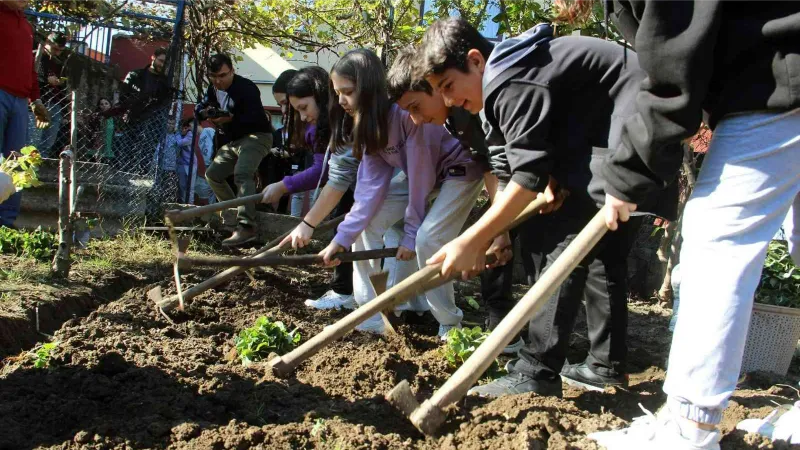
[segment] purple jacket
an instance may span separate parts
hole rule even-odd
[[[345,219],[338,227],[334,242],[348,249],[368,225],[383,203],[395,168],[401,169],[408,176],[409,192],[409,202],[405,212],[404,236],[399,244],[409,249],[415,249],[416,234],[426,215],[427,197],[443,179],[453,178],[471,181],[481,179],[483,170],[472,160],[469,150],[464,149],[457,140],[442,126],[427,124],[420,127],[414,125],[409,114],[393,103],[389,115],[388,146],[377,155],[364,155],[358,171],[355,193],[355,202]]]
[[[282,181],[290,194],[312,190],[316,188],[318,184],[324,185],[327,180],[327,171],[323,174],[323,165],[325,154],[319,153],[314,153],[312,166],[299,173],[289,176],[284,177]],[[316,125],[310,125],[306,127],[305,136],[305,140],[309,148],[313,149],[316,137]],[[319,182],[322,175],[322,183]]]

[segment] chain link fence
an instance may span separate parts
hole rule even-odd
[[[36,60],[42,101],[50,114],[50,126],[42,130],[36,129],[34,117],[30,115],[27,143],[36,147],[45,159],[39,175],[45,186],[38,194],[31,191],[27,203],[34,210],[45,211],[37,202],[55,203],[57,196],[58,156],[67,147],[74,153],[74,210],[84,216],[124,223],[159,222],[163,220],[163,204],[177,202],[178,188],[176,165],[178,148],[175,136],[175,117],[180,115],[181,108],[176,95],[179,76],[180,58],[175,55],[167,55],[168,60],[163,73],[176,73],[158,95],[153,95],[150,88],[137,90],[121,81],[126,75],[108,64],[108,56],[94,54],[71,44],[76,36],[67,34],[68,44],[60,53],[47,46],[46,35],[38,34],[39,47]],[[23,210],[26,203],[23,195]]]

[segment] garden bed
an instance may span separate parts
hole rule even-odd
[[[653,411],[664,402],[662,387],[670,336],[667,327],[670,311],[648,301],[630,302],[630,391],[583,392],[564,385],[564,400],[522,395],[491,401],[471,397],[453,408],[440,436],[426,438],[382,398],[401,379],[407,379],[420,398],[429,396],[453,372],[439,352],[435,323],[426,318],[399,327],[400,335],[384,339],[355,332],[310,358],[289,380],[273,377],[261,363],[244,367],[232,351],[236,333],[263,315],[298,328],[304,341],[346,313],[309,311],[302,301],[325,292],[328,272],[320,268],[271,270],[258,273],[255,284],[243,276],[216,291],[206,293],[187,303],[187,311],[171,315],[174,325],[155,311],[145,292],[156,284],[146,277],[135,277],[132,288],[119,281],[120,295],[102,302],[86,317],[68,320],[53,334],[57,344],[47,369],[36,369],[28,353],[5,359],[0,377],[0,449],[47,448],[293,449],[302,448],[349,449],[598,448],[584,436],[593,431],[621,426],[642,414],[638,402]],[[751,376],[736,392],[724,417],[722,449],[755,448],[763,440],[731,430],[739,420],[764,416],[778,404],[798,400],[797,392],[777,384],[790,383],[796,387],[800,376],[796,358],[788,377]],[[577,361],[586,351],[585,329],[576,328],[571,357]],[[59,294],[101,292],[87,279],[84,286],[63,286]],[[175,293],[165,265],[155,272],[166,295]],[[458,284],[459,296],[472,295],[482,304],[475,282]],[[482,323],[483,313],[463,304],[468,321]],[[185,284],[197,283],[209,275],[205,272],[186,275]],[[129,274],[140,270],[115,265],[114,270]],[[16,302],[2,301],[2,308],[10,308]]]

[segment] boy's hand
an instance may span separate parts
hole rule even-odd
[[[338,244],[334,241],[330,241],[332,242],[323,250],[319,253],[323,258],[323,266],[328,267],[332,267],[337,266],[342,262],[338,259],[334,259],[336,254],[345,251],[345,248]]]
[[[543,193],[537,193],[537,199],[543,196],[548,204],[540,211],[540,214],[547,214],[559,209],[563,203],[565,198],[568,194],[568,192],[558,188],[558,183],[551,175],[549,178],[548,184]]]
[[[402,261],[408,261],[414,259],[416,255],[415,251],[414,251],[402,246],[399,246],[396,256],[396,259]]]
[[[474,276],[485,268],[485,253],[489,244],[480,244],[462,236],[450,242],[444,246],[434,255],[425,262],[429,265],[442,262],[442,267],[441,274],[448,279],[454,272],[462,274],[462,278],[466,280]]]
[[[262,203],[268,204],[278,202],[282,196],[288,192],[288,191],[283,181],[273,183],[264,188],[263,193],[262,199]]]
[[[616,198],[609,194],[606,194],[605,211],[605,220],[608,228],[613,231],[618,228],[617,219],[621,222],[628,222],[632,212],[636,211],[637,205]]]
[[[497,259],[495,263],[490,266],[491,267],[502,266],[508,263],[513,257],[513,243],[508,232],[506,232],[498,236],[494,239],[487,252],[488,253],[493,253]]]
[[[287,243],[291,242],[292,248],[295,249],[302,248],[310,242],[314,230],[303,222],[302,222],[278,245],[282,247]]]

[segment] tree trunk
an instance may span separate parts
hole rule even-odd
[[[72,180],[71,178],[73,162],[73,155],[71,150],[65,150],[60,156],[59,191],[59,219],[58,223],[59,235],[59,245],[51,267],[52,274],[56,277],[65,279],[68,277],[71,265],[71,258],[70,254],[73,238],[71,204],[70,197]]]

